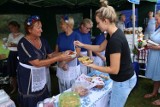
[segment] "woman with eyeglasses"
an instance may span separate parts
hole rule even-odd
[[[46,40],[41,37],[42,29],[42,24],[39,17],[37,16],[31,16],[27,18],[25,22],[25,29],[26,33],[25,37],[22,38],[18,44],[18,48],[19,64],[17,70],[18,88],[19,98],[19,102],[21,107],[36,107],[38,102],[38,101],[42,101],[46,98],[49,97],[49,93],[47,85],[48,79],[47,74],[49,69],[48,68],[50,65],[51,64],[57,61],[65,60],[66,59],[71,59],[69,58],[71,57],[64,53],[64,54],[59,53],[58,56],[54,56],[50,47]]]
[[[93,23],[90,19],[86,18],[85,19],[84,18],[80,24],[79,28],[75,29],[74,31],[75,31],[81,36],[82,42],[83,43],[88,44],[92,44],[91,39],[91,33],[90,32],[93,26]],[[87,56],[92,57],[92,51],[88,50],[84,48],[81,48],[80,56]],[[81,74],[83,73],[84,74],[88,74],[89,72],[88,68],[82,64],[80,64]]]
[[[66,61],[60,61],[58,62],[57,73],[58,80],[59,84],[59,88],[60,92],[61,93],[66,90],[70,88],[80,74],[80,65],[78,60],[77,59],[80,53],[80,48],[74,46],[73,42],[76,40],[82,41],[81,40],[81,36],[80,38],[79,34],[74,31],[73,32],[74,23],[74,19],[72,17],[65,15],[60,20],[60,25],[62,32],[63,33],[60,33],[57,39],[57,41],[55,51],[56,52],[72,51],[76,52],[76,56],[70,60]]]
[[[106,55],[105,53],[107,66],[100,66],[93,64],[84,64],[87,66],[97,70],[101,72],[109,73],[110,78],[113,80],[112,90],[110,100],[110,106],[108,107],[124,107],[128,97],[131,91],[135,85],[137,80],[136,75],[133,68],[130,55],[130,51],[129,46],[124,34],[120,29],[116,27],[116,20],[117,18],[116,13],[113,7],[108,5],[108,2],[105,0],[100,0],[102,4],[103,4],[101,8],[97,10],[95,14],[95,18],[97,23],[97,29],[98,27],[101,31],[102,32],[107,31],[108,33],[106,40],[104,41],[99,45],[90,45],[84,44],[78,41],[75,41],[74,44],[80,47],[81,47],[92,50],[93,51],[97,51],[102,52],[100,51],[106,50]]]
[[[17,89],[17,85],[16,74],[17,76],[16,71],[18,63],[17,55],[18,57],[17,47],[18,43],[23,36],[24,38],[24,34],[20,32],[20,24],[16,21],[12,21],[8,23],[8,27],[11,33],[9,34],[7,42],[7,46],[10,51],[9,54],[7,62],[7,71],[9,74],[10,79],[10,83],[13,89],[11,92],[12,95]]]

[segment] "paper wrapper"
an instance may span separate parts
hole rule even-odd
[[[85,82],[89,85],[85,87],[87,87],[87,89],[90,89],[96,86],[101,85],[105,85],[105,83],[104,83],[102,78],[100,77],[90,77],[84,74],[82,74],[77,78],[76,82]]]

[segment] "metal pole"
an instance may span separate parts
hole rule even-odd
[[[90,18],[92,21],[92,8],[90,8]],[[90,32],[91,32],[91,36],[92,34],[92,28]]]
[[[132,16],[133,20],[132,18],[133,30],[133,42],[132,49],[134,49],[135,41],[135,4],[133,2],[132,7],[133,14],[132,12],[132,14],[133,18]]]

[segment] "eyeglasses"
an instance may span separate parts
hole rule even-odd
[[[93,28],[89,27],[91,28],[84,26],[87,30],[91,30]]]
[[[39,16],[35,15],[34,16],[30,16],[27,20],[27,25],[29,25],[29,26],[33,24],[33,22],[34,22],[38,20],[40,20]]]

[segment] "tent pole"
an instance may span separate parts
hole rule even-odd
[[[133,20],[132,19],[133,26],[133,42],[132,49],[134,49],[135,41],[135,5],[136,4],[132,3],[132,9],[133,13],[132,14],[133,18],[132,16]]]
[[[92,8],[90,8],[90,18],[92,21]],[[92,28],[91,31],[90,30],[91,33],[91,37],[92,35]]]

